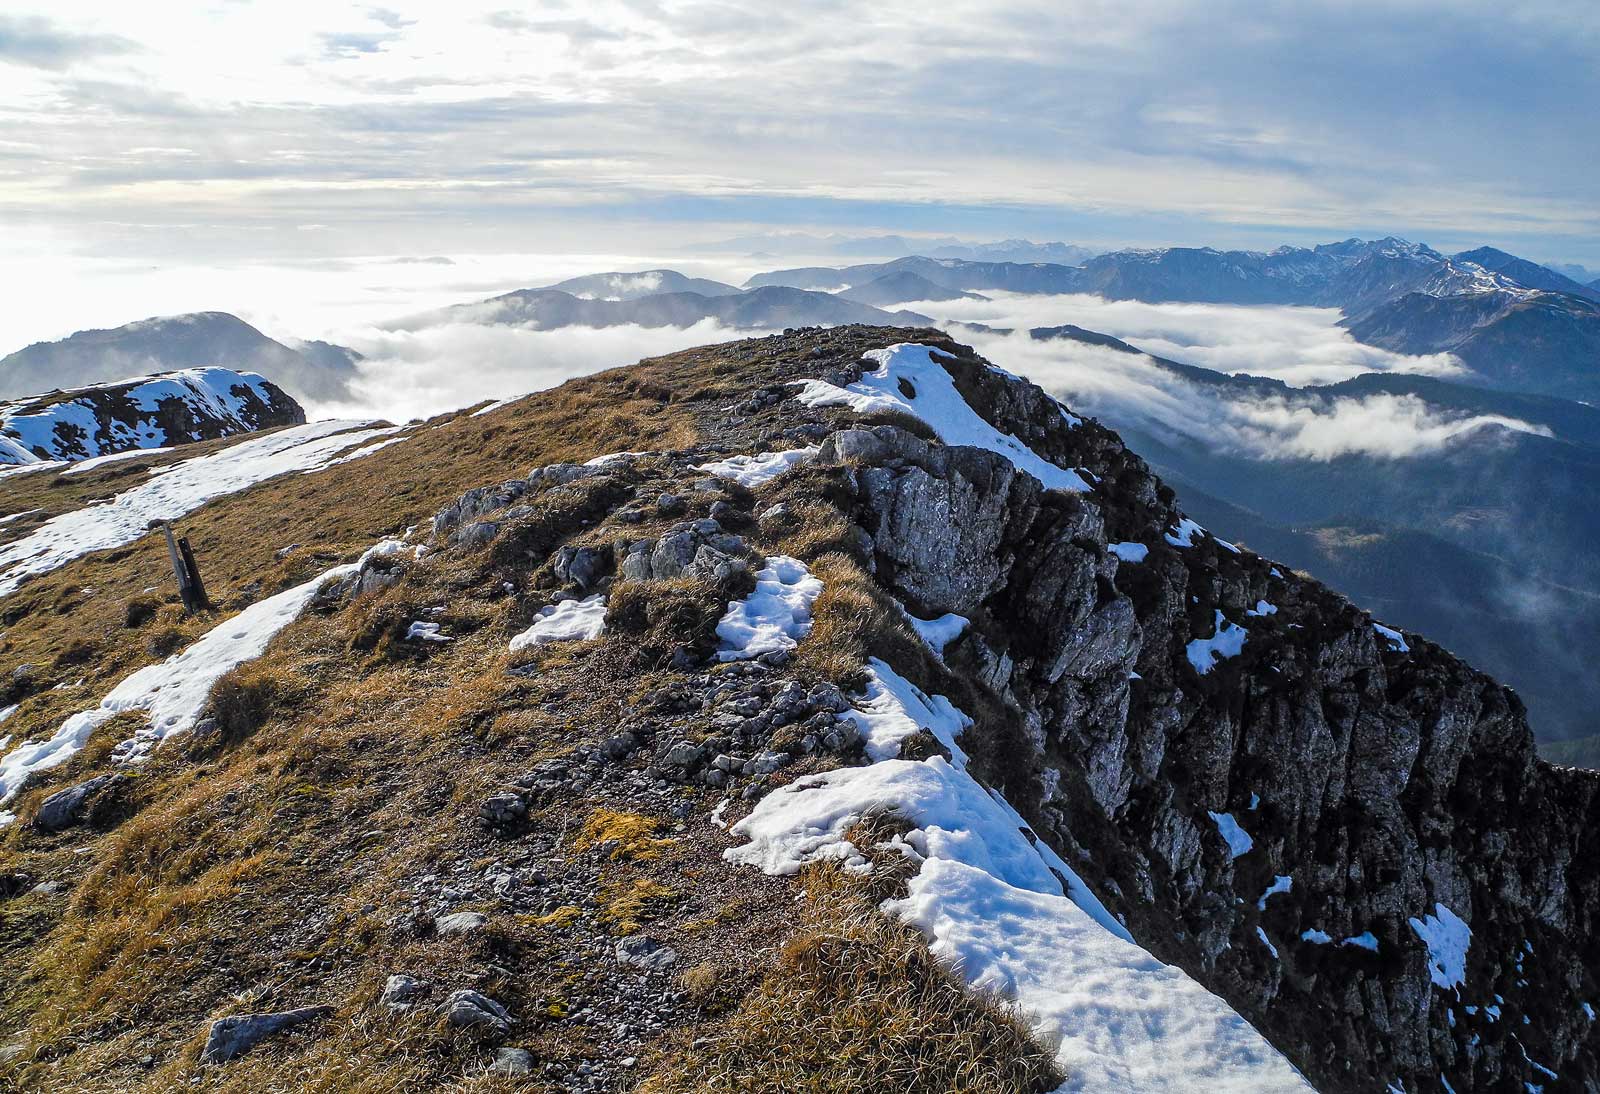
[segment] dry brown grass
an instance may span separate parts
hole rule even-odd
[[[654,835],[662,825],[659,819],[638,814],[599,808],[590,813],[573,841],[573,849],[580,853],[595,850],[603,850],[610,861],[619,862],[632,860],[647,861],[658,857],[677,840],[669,837],[665,838]]]
[[[716,628],[728,598],[750,588],[748,581],[742,589],[719,589],[709,582],[697,579],[683,578],[663,581],[621,582],[614,587],[608,599],[606,625],[611,633],[628,636],[627,659],[640,670],[665,668],[678,648],[687,648],[700,658],[708,655],[717,648]]]
[[[797,651],[800,662],[822,677],[848,687],[860,684],[862,668],[869,656],[880,656],[898,665],[915,666],[927,657],[925,647],[911,632],[899,610],[852,556],[833,552],[811,561],[811,571],[824,582],[824,590],[813,605],[813,629]]]
[[[807,895],[800,924],[784,944],[774,968],[715,1031],[670,1055],[641,1087],[641,1094],[733,1092],[740,1094],[1020,1094],[1053,1089],[1061,1082],[1051,1052],[1032,1042],[1021,1022],[1003,1006],[975,995],[932,957],[920,935],[883,917],[858,883],[831,866],[809,870],[803,880]]]
[[[245,663],[226,674],[214,685],[211,695],[211,707],[224,740],[236,740],[249,735],[267,723],[270,718],[294,704],[303,694],[304,686],[296,676],[280,667],[256,661]]]

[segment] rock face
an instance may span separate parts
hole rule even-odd
[[[1458,1089],[1600,1089],[1591,1005],[1600,997],[1595,929],[1600,902],[1599,776],[1540,763],[1517,695],[1421,638],[1389,631],[1336,594],[1186,523],[1165,486],[1105,428],[1069,420],[1044,392],[967,355],[942,360],[977,413],[1058,465],[1090,472],[1092,493],[1051,492],[988,450],[933,446],[891,425],[834,435],[817,458],[846,475],[878,578],[919,615],[958,612],[973,625],[944,651],[951,672],[988,694],[999,715],[980,719],[963,740],[977,774],[1001,790],[1156,956],[1184,968],[1262,1030],[1321,1091]]]

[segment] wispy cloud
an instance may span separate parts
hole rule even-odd
[[[92,0],[28,1],[0,26],[0,54],[20,76],[0,84],[6,126],[52,133],[16,181],[0,177],[0,208],[106,247],[101,220],[161,225],[202,205],[217,228],[211,243],[248,251],[243,225],[360,224],[353,236],[384,232],[510,233],[515,248],[552,229],[636,239],[641,225],[711,220],[741,230],[757,223],[1075,237],[1091,242],[1270,243],[1332,233],[1402,231],[1445,244],[1525,242],[1541,256],[1600,262],[1600,186],[1583,139],[1600,86],[1596,21],[1585,5],[1550,3],[1531,9],[1479,2],[1307,3],[1277,13],[1237,0],[1208,4],[953,0],[935,7],[909,0],[835,0],[790,11],[764,4],[600,0],[586,5],[399,0],[380,8],[340,0],[288,8],[258,0],[172,10],[163,15]],[[127,91],[130,106],[115,126],[85,115],[57,86],[57,74],[93,52],[119,51],[116,72],[95,77]],[[176,178],[170,163],[127,154],[132,147],[189,147],[198,161]],[[135,92],[193,105],[184,118],[137,108]],[[60,183],[94,177],[94,193],[60,194]],[[1513,161],[1516,173],[1480,169]],[[243,184],[235,164],[258,169]]]
[[[43,16],[14,16],[0,14],[0,61],[43,69],[63,70],[80,61],[99,56],[127,53],[138,48],[133,40],[115,35],[71,30]]]

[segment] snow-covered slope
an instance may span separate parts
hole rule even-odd
[[[282,473],[314,471],[328,465],[344,453],[366,455],[377,446],[355,449],[366,441],[392,434],[395,429],[358,422],[333,420],[292,427],[160,470],[150,480],[117,495],[110,502],[60,514],[23,538],[0,546],[0,598],[11,594],[28,577],[49,571],[89,552],[117,547],[143,537],[152,519],[174,520],[216,497],[233,493]]]
[[[306,421],[303,409],[279,387],[258,374],[219,368],[197,368],[139,379],[0,403],[0,464],[18,465],[40,461],[84,460],[137,449],[164,448]]]

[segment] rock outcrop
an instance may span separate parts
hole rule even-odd
[[[1183,517],[1172,495],[1114,435],[1093,422],[1072,423],[1045,392],[952,348],[942,360],[977,413],[1060,467],[1087,470],[1096,488],[1086,495],[1048,490],[989,450],[931,445],[892,425],[833,435],[819,457],[847,475],[878,578],[918,614],[961,613],[973,624],[944,654],[953,676],[979,682],[1005,716],[979,720],[963,740],[976,772],[1002,792],[1098,893],[1145,947],[1226,998],[1324,1091],[1475,1089],[1597,1089],[1595,924],[1600,905],[1596,796],[1600,776],[1540,763],[1517,695],[1422,638],[1393,632],[1324,587],[1210,535]]]

